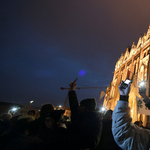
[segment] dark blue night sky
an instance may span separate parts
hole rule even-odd
[[[78,78],[77,85],[79,87],[108,87],[111,81],[116,62],[122,53],[124,53],[127,46],[132,45],[133,42],[137,43],[140,35],[147,31],[150,23],[150,1],[148,0],[136,1],[126,0],[104,0],[80,0],[78,1],[72,0],[3,0],[0,3],[0,54],[0,71],[1,75],[0,80],[0,101],[27,104],[30,100],[34,100],[33,106],[40,106],[45,103],[51,103],[55,105],[63,105],[68,91],[66,90],[62,91],[59,87],[69,87],[69,83],[77,78]],[[95,97],[98,101],[101,89],[82,89],[76,91],[78,96],[79,101],[88,97]]]

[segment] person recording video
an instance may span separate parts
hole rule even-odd
[[[120,87],[119,85],[120,100],[118,101],[116,106],[113,112],[112,119],[112,131],[114,138],[114,139],[118,145],[119,146],[124,150],[147,150],[149,147],[150,149],[150,130],[147,130],[140,127],[132,123],[132,119],[130,115],[130,109],[128,100],[130,91],[130,81],[127,85],[126,83],[127,86],[123,86],[124,82],[121,82]],[[142,89],[142,87],[139,87],[139,94],[140,92],[141,96],[144,96],[145,102],[146,103],[148,99],[148,98],[145,93],[146,93],[146,89]]]
[[[149,110],[150,108],[150,100],[148,96],[146,94],[146,83],[147,82],[143,81],[139,83],[139,94],[143,97],[143,101],[144,101],[146,108],[147,106]]]

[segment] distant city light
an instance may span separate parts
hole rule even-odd
[[[79,76],[84,76],[86,73],[86,71],[84,70],[80,70],[79,72]]]
[[[33,100],[29,102],[31,103],[35,102],[33,101]]]
[[[59,105],[59,108],[63,106]]]

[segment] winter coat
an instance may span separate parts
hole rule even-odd
[[[100,142],[96,149],[97,150],[122,150],[116,143],[114,139],[112,133],[112,129],[111,131],[112,127],[112,120],[103,120],[102,123],[103,123],[103,127],[102,131],[101,138]]]
[[[102,127],[101,115],[100,112],[96,111],[92,111],[84,113],[81,113],[79,114],[77,109],[79,106],[77,98],[75,91],[71,91],[70,93],[69,91],[69,101],[71,112],[71,117],[72,123],[68,129],[69,132],[70,130],[69,138],[67,139],[69,144],[68,143],[68,147],[73,150],[74,149],[79,149],[77,150],[84,149],[94,149],[98,144],[100,140],[101,133]]]
[[[56,127],[56,128],[52,130],[47,128],[47,130],[45,127],[44,131],[43,129],[39,137],[42,141],[38,149],[39,150],[43,149],[46,150],[50,150],[48,149],[55,150],[65,150],[64,143],[63,145],[62,140],[65,136],[66,131],[67,129],[60,127]]]
[[[41,116],[37,119],[35,119],[35,120],[28,123],[28,126],[27,126],[30,132],[29,136],[33,136],[33,137],[37,136],[39,130],[42,126],[45,119],[45,118],[43,115],[41,118]]]
[[[130,116],[130,107],[128,106],[128,102],[119,100],[121,101],[118,101],[116,106],[113,112],[112,120],[113,118],[112,127],[112,132],[115,140],[118,145],[124,150],[148,150],[150,139],[150,130],[144,129],[132,123],[132,119]]]

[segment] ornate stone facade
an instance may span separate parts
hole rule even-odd
[[[133,122],[137,121],[138,120],[142,120],[145,126],[147,119],[150,119],[148,116],[141,114],[138,115],[137,113],[137,109],[136,96],[138,96],[140,97],[138,89],[138,83],[143,80],[146,81],[147,93],[147,94],[150,98],[150,25],[149,28],[146,35],[145,33],[144,36],[140,36],[140,37],[136,46],[134,42],[133,43],[131,47],[132,48],[127,48],[124,54],[121,54],[121,56],[117,62],[115,66],[115,69],[113,79],[110,84],[106,91],[106,95],[105,96],[103,105],[107,107],[107,109],[111,109],[114,110],[116,104],[119,99],[119,92],[118,87],[120,84],[121,80],[123,80],[123,81],[127,78],[133,79],[133,81],[131,85],[131,91],[129,95],[129,104],[131,108],[131,117],[133,118]]]

